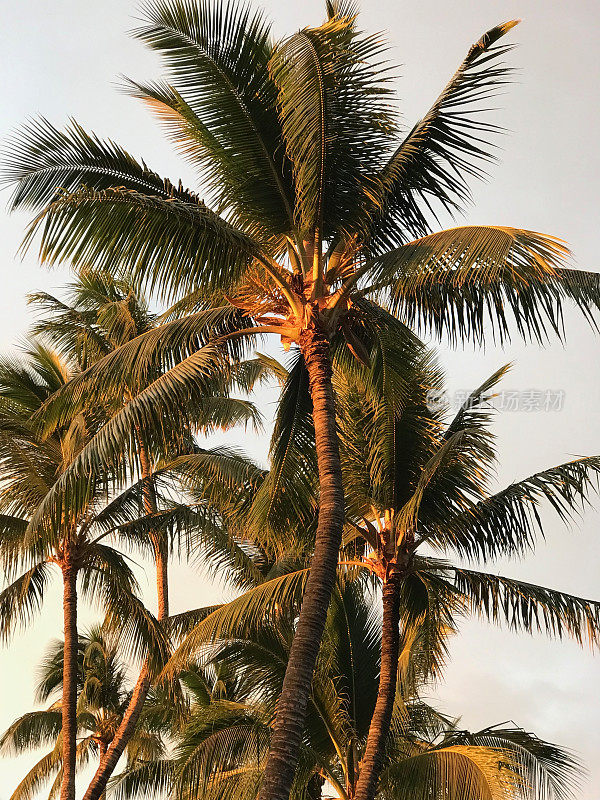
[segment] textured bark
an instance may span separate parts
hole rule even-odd
[[[168,555],[164,535],[159,532],[152,531],[150,535],[152,542],[155,556],[158,612],[157,617],[160,620],[166,619],[169,614],[168,580]],[[141,432],[138,428],[138,437],[142,479],[143,483],[142,488],[145,514],[149,515],[155,513],[157,509],[156,500],[152,479],[152,468],[142,437]]]
[[[103,759],[106,753],[108,745],[103,739],[98,742],[99,749],[99,753],[100,761]],[[100,800],[106,800],[106,787],[100,796]]]
[[[112,741],[101,759],[100,764],[85,793],[84,800],[99,800],[105,791],[107,783],[134,731],[150,686],[150,682],[147,665],[144,665],[137,682],[127,709]]]
[[[126,711],[113,739],[100,760],[99,766],[87,789],[83,800],[101,800],[105,795],[107,783],[134,732],[151,684],[147,662],[145,663],[139,676]],[[150,533],[154,550],[156,569],[157,601],[158,608],[157,619],[162,622],[168,617],[169,611],[168,586],[168,560],[164,538],[156,532]],[[151,479],[152,468],[138,428],[138,440],[140,455],[144,509],[147,515],[155,513],[157,509],[155,496]]]
[[[77,662],[78,639],[77,626],[77,593],[76,589],[77,569],[72,563],[67,563],[62,567],[63,577],[64,648],[62,706],[62,747],[63,773],[60,796],[61,800],[75,800],[75,779],[77,723],[76,719],[78,667]]]
[[[367,741],[353,800],[374,800],[382,767],[387,737],[389,732],[396,690],[399,650],[400,575],[392,573],[383,584],[382,591],[383,611],[381,665],[377,699],[369,730]]]
[[[314,325],[301,333],[300,346],[308,370],[313,409],[320,490],[320,502],[315,547],[298,622],[289,657],[259,796],[259,800],[287,800],[296,769],[313,673],[323,632],[332,591],[334,586],[344,515],[344,501],[340,460],[336,427],[335,402],[331,379],[331,367],[328,341],[324,333]]]

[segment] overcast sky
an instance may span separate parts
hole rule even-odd
[[[593,0],[566,3],[562,0],[423,0],[411,4],[388,0],[364,0],[362,20],[366,30],[387,29],[394,61],[401,65],[398,92],[407,128],[427,109],[462,59],[470,44],[494,24],[520,16],[525,21],[509,35],[520,46],[508,57],[521,71],[503,99],[502,123],[512,132],[503,139],[502,162],[493,168],[489,183],[474,186],[475,203],[466,221],[510,225],[556,234],[570,242],[577,266],[599,272],[597,253],[600,173],[598,6]],[[0,31],[0,137],[4,137],[27,117],[41,114],[61,125],[71,114],[88,129],[113,138],[158,171],[194,186],[193,171],[176,157],[143,107],[116,91],[118,74],[147,79],[158,75],[156,60],[125,33],[134,23],[136,3],[125,0],[53,0],[24,0],[18,4],[3,1]],[[511,719],[541,736],[573,749],[587,762],[590,774],[578,796],[584,800],[600,799],[600,657],[571,643],[524,637],[471,620],[453,641],[446,680],[434,693],[444,712],[462,716],[464,725],[476,728]],[[600,384],[599,341],[576,313],[568,313],[566,345],[553,341],[544,349],[515,342],[504,349],[441,351],[452,392],[472,388],[501,364],[512,360],[515,367],[503,383],[506,391],[547,390],[565,393],[561,411],[501,412],[497,420],[500,459],[498,487],[575,456],[600,453]],[[494,565],[493,570],[591,598],[600,597],[598,515],[589,509],[578,525],[567,531],[547,512],[547,536],[536,555],[517,563]],[[0,349],[10,351],[31,322],[25,303],[25,293],[44,288],[58,291],[67,278],[67,271],[48,272],[37,264],[34,252],[22,260],[15,256],[27,217],[20,215],[6,216],[4,198],[0,208],[2,291],[0,295]],[[37,624],[0,651],[0,730],[32,706],[35,668],[50,636],[61,635],[59,582]],[[205,576],[182,566],[173,569],[173,612],[216,602],[223,594]],[[278,35],[323,20],[322,2],[261,3],[273,14]],[[7,797],[34,759],[27,757],[0,760],[0,800]],[[265,445],[249,436],[236,436],[256,457],[265,458]],[[268,418],[272,397],[264,396],[263,408]],[[81,615],[83,625],[95,618],[88,610]]]

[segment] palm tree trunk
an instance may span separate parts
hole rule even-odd
[[[103,740],[99,740],[99,752],[100,762],[104,757],[107,750],[107,743]],[[106,800],[106,787],[101,795],[100,800]]]
[[[396,691],[399,650],[400,586],[401,576],[397,573],[392,573],[385,581],[382,588],[382,601],[383,609],[381,665],[377,698],[369,729],[367,741],[353,800],[374,800],[382,767],[386,741],[389,732]]]
[[[150,686],[150,681],[147,664],[145,664],[139,676],[128,706],[114,737],[100,762],[99,766],[86,791],[83,800],[100,800],[106,789],[106,785],[135,730],[140,714]]]
[[[62,706],[62,750],[63,772],[60,796],[61,800],[75,800],[76,737],[77,733],[76,711],[77,705],[78,653],[77,610],[77,592],[76,588],[77,574],[77,569],[68,559],[66,564],[62,567],[63,577],[64,648]]]
[[[313,409],[320,492],[320,502],[315,547],[298,622],[290,652],[258,800],[287,800],[296,769],[313,673],[325,624],[331,595],[334,585],[344,517],[344,497],[336,426],[335,401],[331,379],[332,375],[328,340],[323,331],[314,326],[303,331],[300,338],[300,347],[308,370]]]
[[[100,800],[105,794],[107,783],[134,732],[151,684],[147,661],[142,668],[123,718],[108,748],[101,758],[99,766],[86,791],[83,800]],[[163,538],[157,532],[150,532],[155,555],[157,595],[157,618],[161,623],[168,618],[169,612],[168,581],[168,560]],[[145,513],[149,515],[157,511],[156,500],[151,479],[152,471],[150,461],[138,428],[138,441],[143,485],[142,489]]]

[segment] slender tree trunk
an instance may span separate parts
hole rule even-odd
[[[105,795],[107,783],[134,732],[151,684],[147,661],[143,666],[135,686],[128,706],[112,741],[101,758],[99,766],[86,791],[83,800],[101,800]],[[168,581],[168,559],[164,540],[158,533],[150,532],[155,555],[158,614],[157,619],[162,622],[169,616]],[[157,511],[156,500],[151,480],[152,468],[138,428],[138,438],[143,486],[142,487],[145,513],[149,515]]]
[[[77,614],[77,592],[76,588],[77,574],[77,568],[71,563],[67,562],[62,568],[63,576],[64,649],[62,704],[62,747],[63,773],[60,796],[61,800],[75,800],[76,737],[77,733],[77,723],[76,719],[78,667],[77,661],[78,649]]]
[[[381,665],[377,698],[369,730],[367,741],[353,800],[374,800],[382,767],[386,742],[390,727],[396,691],[399,650],[400,584],[401,578],[398,573],[392,573],[383,584],[382,593],[383,614],[382,633]]]
[[[104,740],[100,740],[98,744],[99,746],[99,752],[100,762],[104,757],[107,750],[107,744]],[[100,800],[106,800],[106,787],[100,796]]]
[[[336,425],[335,402],[331,379],[331,366],[327,336],[317,327],[311,327],[301,333],[300,346],[308,370],[313,409],[320,490],[320,502],[315,547],[298,622],[289,657],[258,800],[287,800],[296,769],[313,673],[325,624],[332,591],[335,583],[337,563],[344,517],[344,497]]]

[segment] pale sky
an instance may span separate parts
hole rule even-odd
[[[398,92],[407,128],[429,107],[472,43],[492,25],[519,16],[524,22],[509,34],[519,46],[508,58],[520,69],[517,81],[502,98],[501,122],[512,132],[502,140],[502,162],[492,169],[490,182],[474,186],[475,204],[466,217],[467,222],[511,225],[555,234],[570,242],[577,267],[599,271],[596,253],[600,178],[598,90],[600,79],[598,28],[600,13],[594,0],[478,0],[423,0],[413,4],[382,0],[363,0],[362,23],[367,30],[387,29],[394,61],[401,65]],[[115,139],[157,171],[194,187],[194,172],[174,154],[145,108],[116,90],[118,74],[147,79],[158,76],[156,60],[125,33],[133,26],[137,3],[126,0],[71,0],[3,2],[0,29],[0,135],[2,139],[28,116],[43,115],[62,125],[71,114],[89,130]],[[479,727],[511,719],[542,737],[571,748],[587,762],[590,775],[578,796],[582,800],[600,799],[600,657],[571,643],[518,635],[469,620],[452,643],[446,679],[434,693],[444,712],[462,716],[464,726]],[[503,387],[508,390],[553,390],[565,392],[562,411],[499,413],[496,426],[500,457],[498,487],[575,456],[600,454],[600,366],[597,355],[600,342],[576,313],[568,313],[566,345],[553,341],[544,349],[515,342],[504,349],[441,351],[452,391],[471,389],[505,361],[516,362]],[[598,514],[588,509],[578,526],[565,530],[548,511],[545,539],[536,554],[520,562],[493,566],[492,570],[590,598],[600,598]],[[0,299],[0,348],[9,352],[30,324],[24,294],[41,288],[57,290],[67,279],[67,270],[50,272],[39,266],[33,252],[23,261],[15,256],[27,217],[5,214],[6,193],[0,207],[0,266],[3,278]],[[0,651],[0,730],[32,707],[34,671],[49,638],[62,633],[58,590],[35,625]],[[173,612],[219,601],[223,593],[205,577],[184,566],[173,568]],[[261,3],[274,16],[277,34],[322,21],[324,2]],[[34,758],[0,760],[0,800],[6,800]],[[266,445],[242,433],[232,438],[263,459]],[[264,414],[270,415],[272,396],[262,397]],[[81,615],[84,624],[95,617],[89,610]]]

